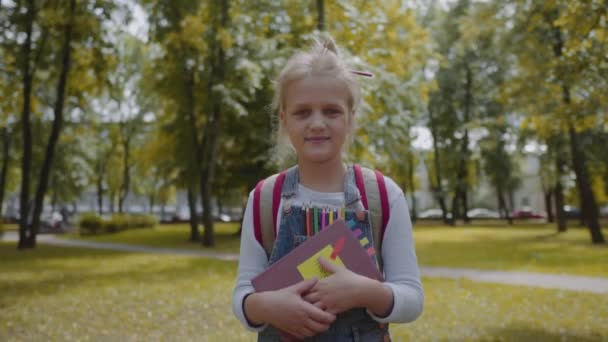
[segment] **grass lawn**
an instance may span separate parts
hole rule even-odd
[[[557,234],[554,226],[544,226],[524,225],[512,227],[450,227],[440,226],[416,228],[414,232],[417,252],[420,264],[436,266],[470,267],[484,269],[512,270],[599,276],[608,277],[608,244],[598,245],[591,244],[588,229],[574,228],[565,233]],[[603,234],[608,240],[608,229],[604,229]]]
[[[512,227],[474,225],[469,227],[423,226],[416,226],[414,232],[418,257],[420,265],[464,267],[487,269],[512,270],[599,276],[608,277],[608,244],[600,246],[591,245],[588,230],[580,228],[574,228],[563,234],[556,234],[553,226],[545,225],[520,225]],[[163,225],[155,228],[129,231],[114,234],[89,237],[80,237],[76,233],[67,237],[99,241],[128,243],[140,245],[195,249],[201,249],[200,244],[187,241],[189,234],[189,226],[183,225]],[[238,253],[240,239],[233,234],[238,230],[238,223],[216,223],[216,246],[213,250]],[[608,239],[608,230],[604,230],[604,236]]]
[[[5,231],[18,231],[18,226],[17,224],[3,223],[5,224],[0,224],[0,232]]]
[[[186,340],[209,341],[254,341],[256,336],[245,331],[231,313],[231,294],[237,263],[186,257],[175,257],[56,247],[40,245],[34,250],[18,252],[13,243],[0,243],[0,341],[41,340],[59,341],[70,340]],[[608,296],[575,292],[483,284],[462,280],[423,279],[426,295],[425,313],[413,324],[392,326],[394,341],[468,340],[535,341],[596,341],[608,339]]]
[[[108,242],[121,243],[157,247],[163,247],[200,250],[203,246],[198,242],[192,242],[188,240],[190,236],[190,227],[186,224],[169,224],[167,225],[158,225],[154,228],[130,230],[117,233],[92,236],[81,236],[77,233],[66,234],[61,236],[70,239],[81,239],[89,241]],[[212,249],[219,252],[238,252],[240,245],[240,237],[235,235],[239,228],[240,223],[215,223],[214,226],[216,246]]]

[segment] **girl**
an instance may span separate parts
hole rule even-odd
[[[297,156],[297,165],[287,171],[281,190],[280,210],[277,215],[277,235],[269,258],[254,234],[254,191],[250,194],[244,217],[237,280],[233,295],[233,312],[248,329],[258,332],[258,341],[281,341],[281,330],[296,338],[312,341],[390,341],[387,322],[412,322],[421,314],[424,299],[413,241],[411,220],[403,192],[390,178],[384,176],[390,213],[380,251],[383,262],[384,283],[364,277],[320,259],[320,264],[333,275],[319,280],[306,280],[282,290],[255,293],[250,280],[301,243],[305,234],[303,208],[312,206],[329,209],[346,208],[346,219],[355,218],[362,231],[371,238],[371,229],[367,215],[361,216],[361,197],[355,185],[353,166],[344,164],[342,156],[346,141],[353,134],[355,113],[360,100],[360,89],[355,78],[357,73],[349,70],[339,58],[336,46],[331,37],[317,43],[309,53],[297,53],[289,59],[276,82],[275,104],[280,120],[278,132],[279,148],[287,139]]]

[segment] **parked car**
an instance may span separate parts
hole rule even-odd
[[[230,216],[226,214],[221,214],[217,215],[218,214],[214,215],[214,219],[223,222],[229,222],[233,221],[233,218]]]
[[[437,208],[431,208],[418,213],[417,214],[417,218],[422,219],[442,219],[442,210]],[[451,213],[447,212],[447,218],[451,218]]]
[[[527,207],[522,207],[522,208],[514,210],[512,213],[512,218],[517,219],[535,219],[546,218],[546,213],[544,212],[537,212],[532,209],[533,208]]]
[[[563,207],[564,213],[567,219],[576,219],[581,217],[581,211],[579,208],[568,205],[564,205]]]
[[[500,218],[500,214],[496,211],[484,208],[473,208],[467,212],[468,217],[471,218],[488,218],[486,219],[495,218]]]

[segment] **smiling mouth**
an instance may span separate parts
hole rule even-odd
[[[305,141],[317,142],[321,141],[325,141],[331,139],[328,137],[308,137],[310,138],[305,138]]]

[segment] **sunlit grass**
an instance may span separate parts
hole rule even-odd
[[[7,223],[1,223],[0,226],[0,233],[4,231],[6,232],[11,231],[18,231],[18,226],[17,224]]]
[[[580,228],[572,229],[565,233],[557,234],[553,226],[543,225],[518,225],[514,227],[486,227],[479,225],[474,227],[416,226],[414,232],[417,252],[420,265],[462,267],[488,269],[511,270],[603,276],[608,276],[608,245],[591,245],[588,230]],[[144,229],[84,238],[93,241],[128,243],[138,245],[192,249],[201,249],[200,243],[188,242],[190,231],[186,224],[159,226],[153,229]],[[238,223],[217,223],[216,228],[216,251],[239,253],[239,237],[234,234],[238,229]],[[608,230],[604,230],[604,234],[608,239]],[[73,234],[70,238],[82,238]]]
[[[201,250],[202,246],[200,242],[190,241],[190,226],[186,224],[171,224],[167,225],[158,225],[154,228],[150,228],[129,230],[117,233],[89,236],[81,236],[76,233],[64,235],[63,237],[73,239],[83,239],[91,241],[121,243],[146,246]],[[214,229],[215,245],[212,249],[219,252],[238,252],[240,244],[239,236],[234,234],[238,231],[240,223],[214,223]],[[203,233],[201,228],[200,233]]]
[[[525,226],[488,228],[484,227],[452,227],[439,226],[416,228],[415,233],[416,248],[420,263],[424,265],[463,267],[469,267],[485,269],[512,270],[587,275],[608,276],[608,245],[593,245],[590,241],[589,231],[585,229],[571,229],[565,233],[557,234],[553,226]],[[608,230],[604,230],[604,234],[608,239]]]
[[[0,243],[0,341],[124,340],[255,341],[255,336],[244,329],[231,313],[231,295],[236,269],[236,262],[224,262],[205,259],[54,247],[41,245],[34,250],[17,252],[14,243]],[[426,296],[425,312],[419,320],[409,325],[392,325],[393,341],[471,340],[536,341],[596,341],[608,339],[608,297],[604,295],[475,283],[463,280],[423,279]]]

